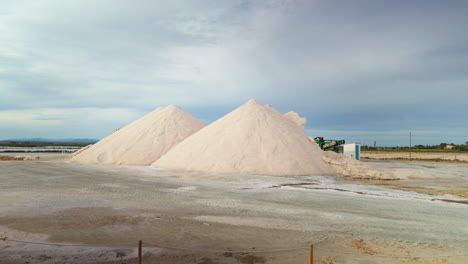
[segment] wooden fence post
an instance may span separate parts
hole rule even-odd
[[[138,264],[142,264],[142,240],[139,240],[138,249]]]
[[[310,245],[310,253],[309,257],[310,257],[309,263],[312,264],[314,263],[314,258],[313,245]]]

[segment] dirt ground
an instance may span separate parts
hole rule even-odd
[[[370,151],[363,151],[360,156],[364,159],[389,160],[410,160],[410,159],[414,160],[437,161],[451,161],[468,162],[468,153],[444,152],[400,152]]]
[[[449,163],[437,161],[426,161],[422,162],[417,160],[402,160],[397,162],[389,160],[368,160],[366,163],[376,168],[383,168],[387,171],[398,175],[405,180],[390,181],[382,180],[361,180],[345,179],[345,181],[371,185],[384,186],[388,188],[441,196],[446,195],[452,195],[458,198],[456,201],[451,200],[445,196],[446,202],[459,202],[468,204],[468,163],[459,162],[453,163]]]
[[[0,237],[9,237],[6,241],[0,241],[0,263],[46,264],[65,263],[127,264],[136,262],[138,239],[143,241],[143,263],[194,263],[198,264],[241,263],[265,263],[269,264],[308,263],[309,245],[313,243],[316,263],[466,263],[468,258],[462,256],[422,259],[413,256],[436,256],[466,253],[468,242],[468,204],[443,201],[448,200],[464,201],[464,197],[450,194],[455,185],[461,191],[468,191],[468,167],[461,163],[367,162],[371,165],[406,174],[410,180],[403,181],[367,182],[353,181],[336,176],[305,176],[297,177],[254,175],[226,175],[203,173],[189,173],[161,170],[144,167],[123,167],[73,164],[58,156],[38,160],[26,161],[0,161]],[[408,256],[408,258],[385,258],[378,255]],[[32,242],[40,244],[21,243],[11,240]]]

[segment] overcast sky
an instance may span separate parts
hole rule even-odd
[[[206,123],[213,122],[253,97],[283,112],[293,110],[308,118],[307,131],[310,136],[318,136],[381,145],[408,145],[408,133],[412,131],[414,144],[462,143],[468,140],[468,1],[446,1],[370,0],[336,1],[332,0],[274,1],[209,0],[205,1],[105,0],[2,0],[0,11],[0,139],[37,137],[54,138],[102,138],[117,128],[161,106],[177,104]]]

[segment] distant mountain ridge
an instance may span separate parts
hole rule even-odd
[[[21,139],[10,139],[0,140],[0,142],[8,142],[33,143],[59,143],[80,144],[93,144],[100,140],[97,139],[86,139],[88,138],[80,139],[75,139],[71,138],[67,139],[58,139],[38,138],[23,138]]]

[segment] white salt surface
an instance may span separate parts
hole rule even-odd
[[[76,163],[89,164],[137,165],[149,165],[157,160],[169,150],[187,137],[198,131],[206,125],[179,107],[174,105],[170,105],[163,108],[159,108],[143,117],[117,130],[111,135],[79,152],[72,157],[72,161]]]
[[[324,175],[333,174],[334,170],[322,159],[324,152],[316,148],[308,141],[303,128],[295,120],[302,121],[291,114],[294,120],[284,116],[270,106],[265,106],[254,100],[251,100],[237,109],[189,137],[171,150],[152,165],[157,167],[189,171],[202,171],[226,173],[240,173],[278,175]]]
[[[137,249],[133,247],[112,247],[87,245],[79,243],[74,243],[78,245],[61,247],[38,244],[30,244],[10,242],[8,247],[4,247],[2,253],[6,255],[1,259],[13,263],[37,263],[46,264],[65,263],[76,264],[85,262],[102,261],[112,261],[118,259],[121,261],[138,257]],[[45,234],[37,233],[24,232],[0,226],[0,236],[7,235],[9,239],[16,240],[33,242],[34,243],[49,243],[49,236]],[[163,250],[156,248],[145,248],[145,253],[158,254]],[[18,259],[21,259],[25,262],[18,262]],[[121,256],[117,259],[116,255]]]
[[[465,204],[450,203],[434,200],[445,196],[436,196],[375,186],[344,182],[335,176],[285,176],[218,174],[219,178],[199,172],[180,172],[155,169],[151,167],[80,165],[56,160],[44,162],[40,160],[28,162],[0,162],[0,200],[3,204],[0,208],[0,225],[6,225],[11,229],[0,230],[0,235],[14,239],[41,242],[55,236],[54,242],[75,244],[88,243],[90,247],[57,247],[37,246],[6,242],[9,247],[0,249],[0,259],[11,258],[11,263],[72,263],[77,256],[77,262],[113,260],[117,263],[116,252],[124,252],[129,257],[135,257],[135,250],[111,248],[111,244],[132,243],[140,239],[149,243],[156,237],[165,237],[165,245],[178,245],[191,248],[231,249],[237,250],[255,247],[259,249],[279,249],[285,242],[292,247],[314,243],[325,249],[333,249],[344,252],[356,252],[346,244],[353,239],[363,239],[371,245],[380,245],[382,255],[407,255],[403,250],[411,251],[415,255],[447,255],[464,253],[467,243],[468,232],[466,221],[468,214]],[[466,182],[467,168],[465,164],[418,163],[385,162],[377,164],[392,170],[406,170],[408,166],[428,174],[437,172],[441,180],[458,175],[450,180],[456,184]],[[390,262],[376,258],[367,262],[368,255],[355,255],[352,263],[401,263],[400,258]],[[278,240],[271,237],[281,237],[281,241],[276,244],[261,243],[260,239]],[[104,244],[109,243],[108,248],[96,248],[91,243]],[[453,263],[467,263],[465,259],[450,258]],[[47,262],[38,259],[41,255],[53,256]],[[38,226],[34,231],[42,234],[26,233],[30,227]],[[293,263],[274,259],[270,263]],[[194,234],[196,238],[187,239],[188,233]],[[221,236],[220,240],[212,241],[215,236]],[[283,252],[277,256],[298,252]],[[372,168],[376,163],[365,162]],[[346,253],[342,259],[350,259]],[[172,235],[183,232],[181,236]],[[22,256],[32,257],[25,260]],[[326,250],[323,255],[331,253]]]

